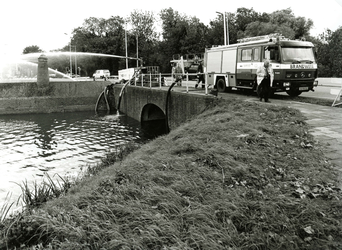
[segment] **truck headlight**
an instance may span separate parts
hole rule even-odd
[[[284,87],[290,87],[290,82],[284,82]]]

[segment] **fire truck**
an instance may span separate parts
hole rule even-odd
[[[178,66],[181,67],[182,71],[184,75],[187,73],[190,75],[188,77],[190,81],[198,78],[198,73],[203,73],[203,54],[198,53],[196,54],[186,54],[182,56],[178,54],[174,55],[173,54],[173,58],[170,62],[173,68]]]
[[[274,72],[274,79],[271,88],[272,93],[286,91],[289,96],[298,96],[303,92],[314,91],[314,87],[317,87],[318,82],[316,78],[318,73],[314,46],[311,42],[300,40],[291,40],[286,38],[279,34],[272,34],[270,35],[246,38],[238,40],[238,43],[230,45],[213,47],[205,50],[204,59],[204,67],[206,75],[206,80],[208,84],[214,86],[219,92],[223,92],[233,89],[231,88],[250,90],[255,90],[257,85],[256,82],[256,72],[258,67],[262,64],[265,59],[269,60]]]

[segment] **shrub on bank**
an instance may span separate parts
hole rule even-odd
[[[340,249],[342,245],[342,195],[338,185],[334,168],[324,155],[319,144],[309,132],[305,119],[297,110],[260,103],[239,103],[235,99],[219,102],[216,106],[168,134],[151,141],[108,167],[104,168],[70,188],[67,194],[60,198],[49,201],[41,207],[24,212],[17,217],[3,223],[1,246],[12,248],[24,245],[28,248],[36,244],[36,249],[83,249]]]

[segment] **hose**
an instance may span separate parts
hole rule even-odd
[[[131,81],[133,81],[138,75],[139,77],[138,71],[135,71],[132,77],[125,83],[120,92],[119,97],[117,108],[118,113],[120,111],[119,108],[120,110],[121,101],[124,89],[125,89],[127,85],[131,83]]]
[[[110,108],[107,98],[108,90],[108,86],[106,86],[99,96],[96,103],[95,107],[95,111],[96,113],[99,105],[99,103],[100,101],[103,94],[106,104],[107,109],[109,112]]]
[[[121,101],[123,93],[123,92],[126,87],[130,82],[131,81],[127,81],[122,88],[120,92],[118,101],[117,110],[119,112]]]
[[[175,82],[171,84],[168,90],[166,98],[165,111],[165,117],[166,133],[169,133],[170,131],[170,130],[168,122],[168,106],[169,98],[171,91],[171,90],[177,82],[175,80]]]

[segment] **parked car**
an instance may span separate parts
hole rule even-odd
[[[110,71],[105,69],[99,69],[101,70],[96,70],[96,71],[93,75],[93,80],[95,81],[97,79],[104,79],[106,81],[110,76]]]

